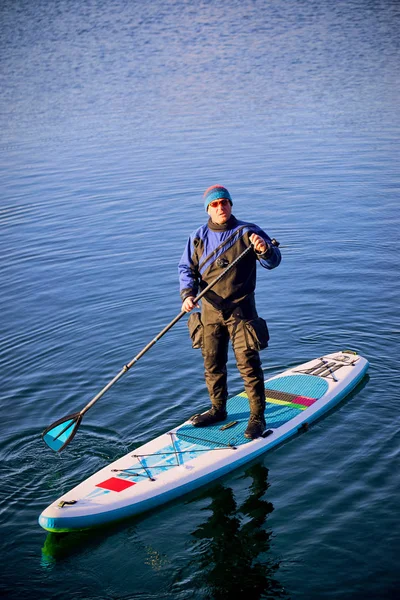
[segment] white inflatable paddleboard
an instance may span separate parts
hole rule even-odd
[[[244,392],[228,400],[228,416],[226,420],[211,426],[201,428],[195,427],[188,421],[138,448],[105,467],[59,498],[44,510],[39,518],[39,523],[45,530],[53,532],[66,532],[99,526],[146,511],[184,494],[225,474],[255,458],[300,431],[306,430],[307,426],[343,399],[364,377],[369,365],[366,359],[350,351],[341,351],[312,360],[273,377],[265,382],[267,399],[265,415],[267,426],[264,436],[255,440],[247,440],[244,435],[249,415],[248,399]]]

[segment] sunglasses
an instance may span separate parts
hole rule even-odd
[[[209,203],[209,206],[213,208],[217,208],[219,205],[224,206],[226,206],[229,202],[229,200],[227,199],[219,199],[221,200],[216,200]]]

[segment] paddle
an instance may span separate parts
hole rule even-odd
[[[139,360],[139,359],[187,313],[182,311],[152,340],[127,364],[123,368],[81,411],[67,416],[56,421],[42,432],[42,437],[45,442],[52,450],[60,452],[71,442],[75,435],[85,413]],[[251,244],[194,299],[194,305],[217,283],[223,278],[225,274],[229,271],[247,254],[252,250]]]

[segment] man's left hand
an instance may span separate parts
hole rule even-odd
[[[258,253],[263,254],[267,249],[267,244],[263,238],[256,234],[252,234],[249,239],[251,240],[249,241],[253,244],[254,250]]]

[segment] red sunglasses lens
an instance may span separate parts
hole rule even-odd
[[[223,206],[227,205],[228,201],[229,203],[228,199],[223,199],[219,200],[213,201],[209,205],[213,208],[219,207],[217,206],[221,204]]]

